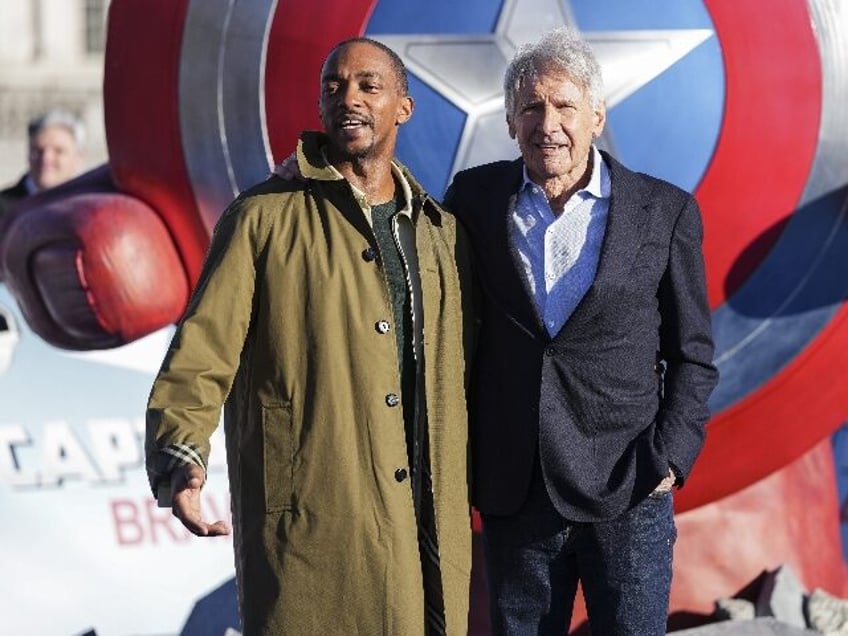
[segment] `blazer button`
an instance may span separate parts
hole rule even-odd
[[[406,469],[401,468],[395,471],[394,476],[397,482],[402,482],[406,480],[408,474]]]
[[[377,255],[376,251],[373,247],[369,247],[362,251],[361,257],[367,262],[375,261]]]
[[[555,347],[551,346],[546,348],[545,353],[546,356],[550,357],[555,356],[557,352]]]
[[[386,404],[390,407],[395,407],[399,404],[400,400],[397,394],[391,393],[385,397]]]
[[[381,320],[376,323],[375,327],[378,333],[383,334],[387,334],[390,330],[390,325],[388,321],[384,320]]]

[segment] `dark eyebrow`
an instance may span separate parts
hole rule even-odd
[[[375,71],[362,71],[356,75],[357,79],[374,79],[378,80],[382,78],[382,76],[379,72]]]
[[[376,71],[363,71],[356,74],[355,79],[359,80],[366,79],[374,79],[378,80],[383,78],[382,74]],[[322,78],[322,82],[335,81],[341,80],[341,77],[335,73],[327,73]]]
[[[520,104],[521,108],[525,108],[537,106],[544,102],[542,101],[544,100],[537,98],[533,99],[531,99],[524,102],[524,103]]]

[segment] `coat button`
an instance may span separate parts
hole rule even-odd
[[[376,323],[375,327],[378,333],[383,334],[387,334],[390,330],[390,325],[388,321],[384,320],[381,320]]]
[[[408,474],[406,469],[400,468],[395,471],[394,476],[397,482],[402,482],[406,479]]]
[[[362,257],[366,262],[370,262],[375,260],[377,256],[376,249],[369,247],[362,251]]]
[[[400,400],[397,394],[391,393],[386,396],[385,400],[387,405],[391,407],[395,407],[399,404]]]
[[[547,347],[545,351],[545,355],[549,357],[554,356],[556,353],[556,348],[552,346],[548,347]]]

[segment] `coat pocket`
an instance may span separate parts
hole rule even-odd
[[[292,414],[291,403],[262,407],[263,445],[263,470],[265,505],[265,511],[269,513],[292,509],[293,467]]]

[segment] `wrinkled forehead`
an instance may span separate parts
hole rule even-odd
[[[552,96],[557,95],[571,99],[576,99],[588,95],[588,88],[580,78],[561,65],[553,63],[548,63],[543,65],[536,65],[529,67],[527,71],[519,77],[516,92],[517,99],[522,101],[528,99],[544,95]]]
[[[75,146],[76,143],[73,132],[70,128],[61,124],[53,124],[43,128],[34,134],[30,139],[30,145],[37,147],[50,145],[54,146],[58,145],[71,146]]]

